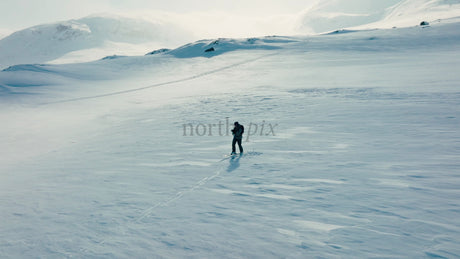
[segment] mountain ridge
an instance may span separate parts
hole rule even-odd
[[[74,57],[67,58],[67,61],[79,62],[97,59],[109,55],[118,50],[127,54],[142,53],[148,49],[145,44],[162,46],[182,44],[187,33],[171,23],[155,23],[144,20],[117,16],[97,16],[93,15],[79,19],[39,25],[15,32],[0,40],[0,69],[13,65],[27,63],[49,63],[64,57],[74,53]],[[81,53],[81,51],[92,51],[94,52]],[[83,57],[87,54],[92,57]]]
[[[15,32],[6,37],[0,39],[0,69],[4,69],[10,66],[21,64],[47,63],[52,64],[77,63],[97,60],[109,56],[142,55],[154,49],[173,49],[195,40],[192,36],[193,32],[187,31],[174,22],[152,21],[109,14],[97,14],[82,18],[35,26]],[[304,35],[310,33],[316,34],[345,29],[366,29],[416,26],[423,21],[431,22],[454,17],[460,17],[460,0],[394,0],[376,5],[366,3],[361,0],[329,0],[317,5],[301,13],[296,23],[300,34]]]

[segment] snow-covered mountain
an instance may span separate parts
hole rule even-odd
[[[460,0],[404,0],[388,9],[384,19],[378,23],[379,27],[402,26],[412,26],[418,24],[422,21],[426,21],[430,22],[441,19],[446,19],[460,17]]]
[[[418,25],[422,21],[431,21],[439,19],[445,19],[460,16],[460,0],[401,0],[379,1],[377,4],[376,1],[350,0],[329,0],[327,1],[321,1],[313,7],[305,11],[300,18],[299,29],[306,32],[320,33],[339,29],[355,27],[382,28],[390,28],[396,26],[401,26],[405,27]]]
[[[131,55],[144,53],[153,47],[175,46],[183,43],[187,37],[187,33],[171,23],[160,22],[156,23],[144,20],[110,15],[91,16],[80,19],[36,26],[16,32],[0,40],[0,69],[12,65],[26,63],[48,63],[80,62],[98,59],[111,54],[120,54]]]
[[[94,15],[80,19],[36,26],[16,32],[7,37],[1,38],[3,32],[0,32],[0,69],[19,64],[42,63],[70,63],[96,60],[109,55],[139,55],[156,48],[172,48],[186,43],[196,39],[195,34],[190,27],[186,26],[187,18],[179,22],[173,20],[175,16],[163,16],[161,21],[154,22],[140,19],[111,15]],[[329,0],[319,1],[317,5],[304,11],[300,16],[296,15],[282,26],[294,27],[285,29],[290,32],[297,31],[301,33],[321,33],[346,28],[386,28],[417,25],[422,21],[430,21],[460,16],[460,0],[398,0],[378,1],[356,0]],[[216,20],[213,28],[218,30],[220,21]]]

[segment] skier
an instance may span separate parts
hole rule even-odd
[[[235,155],[236,153],[236,149],[235,144],[238,143],[240,154],[243,154],[243,148],[241,144],[243,136],[242,136],[244,132],[244,126],[239,124],[238,122],[234,122],[234,129],[231,130],[233,135],[232,148],[232,153],[230,154]]]

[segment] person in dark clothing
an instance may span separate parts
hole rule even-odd
[[[231,155],[236,154],[236,149],[235,144],[238,143],[240,153],[242,154],[243,153],[243,149],[242,144],[241,146],[244,130],[244,126],[239,124],[240,123],[236,122],[234,124],[234,129],[232,129],[233,138],[232,145],[232,151]]]

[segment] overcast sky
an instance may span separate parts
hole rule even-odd
[[[44,23],[49,23],[57,21],[79,18],[96,13],[124,13],[129,14],[135,12],[145,12],[148,10],[156,10],[174,13],[188,14],[193,13],[225,13],[229,15],[258,17],[265,16],[271,16],[279,14],[296,14],[318,0],[0,0],[0,28],[4,29],[15,30],[21,29]]]

